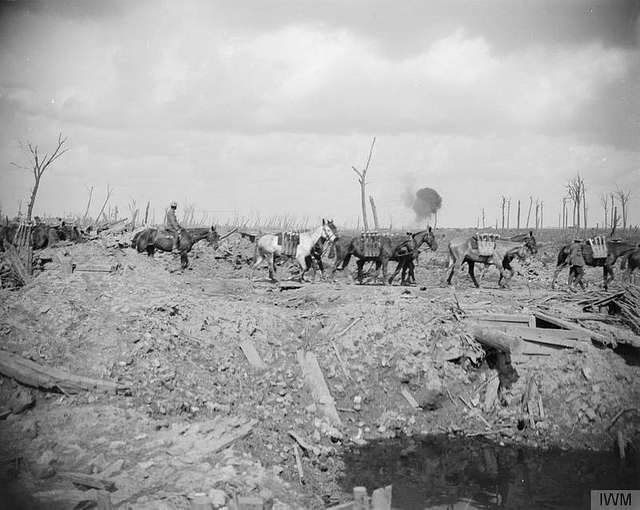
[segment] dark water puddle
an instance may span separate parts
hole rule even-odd
[[[393,508],[402,510],[459,509],[515,508],[520,509],[589,509],[591,489],[640,489],[640,459],[633,455],[623,461],[613,452],[542,450],[525,447],[501,446],[483,439],[453,439],[442,435],[371,442],[364,447],[351,449],[344,453],[345,476],[338,482],[349,494],[354,486],[365,486],[369,491],[389,484],[393,485]]]

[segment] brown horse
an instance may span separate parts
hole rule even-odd
[[[475,276],[475,263],[481,263],[486,266],[494,264],[500,273],[498,284],[503,288],[508,286],[507,282],[514,275],[510,263],[516,257],[524,259],[527,251],[532,254],[537,253],[537,242],[531,233],[520,242],[508,240],[496,239],[494,252],[490,255],[486,256],[479,253],[475,237],[451,240],[449,244],[449,260],[447,284],[451,284],[454,273],[466,262],[468,266],[469,274],[476,288],[480,288]],[[511,273],[507,278],[505,269]]]
[[[419,254],[419,249],[425,242],[433,252],[439,248],[437,242],[430,226],[428,229],[420,232],[407,234],[411,238],[407,241],[406,248],[406,253],[402,255],[402,249],[397,253],[398,261],[395,272],[389,279],[389,283],[392,284],[395,277],[402,271],[401,280],[401,284],[405,285],[411,282],[415,283],[415,276],[414,271],[417,258]]]
[[[344,269],[349,263],[351,256],[357,257],[357,281],[362,284],[363,272],[363,267],[366,262],[375,262],[376,271],[374,282],[378,279],[380,268],[382,268],[383,277],[382,282],[383,286],[387,284],[387,270],[389,261],[395,261],[399,263],[394,273],[388,283],[392,283],[393,279],[406,263],[406,257],[413,257],[418,241],[420,244],[427,242],[433,249],[437,249],[437,244],[433,235],[431,228],[427,230],[416,234],[415,237],[409,234],[405,235],[380,235],[379,250],[377,254],[373,256],[365,256],[364,240],[362,236],[356,236],[352,238],[346,250],[342,259],[341,268]],[[338,256],[338,249],[336,249],[336,256]]]
[[[147,251],[148,256],[153,256],[156,249],[167,252],[171,252],[173,247],[173,239],[170,233],[164,230],[160,230],[155,228],[148,228],[135,234],[132,240],[131,246],[139,252]],[[216,250],[218,246],[219,235],[214,226],[208,228],[198,228],[182,229],[180,233],[178,244],[178,250],[180,253],[182,270],[188,267],[188,253],[192,248],[194,244],[201,240],[206,239]]]
[[[592,267],[603,267],[603,286],[606,291],[608,289],[608,285],[614,278],[613,267],[618,259],[631,253],[637,248],[637,244],[632,242],[616,240],[606,240],[607,250],[607,257],[603,258],[594,258],[592,248],[590,243],[582,243],[582,253],[586,265]],[[556,285],[557,277],[563,268],[569,265],[568,258],[570,249],[570,245],[566,245],[561,248],[557,257],[557,264],[554,273],[551,285],[552,290]]]

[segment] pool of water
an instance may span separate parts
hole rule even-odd
[[[626,460],[620,460],[612,448],[611,452],[542,450],[525,447],[502,446],[484,439],[453,439],[443,435],[435,435],[373,442],[365,446],[348,450],[344,454],[345,474],[339,482],[346,492],[351,492],[354,486],[365,486],[369,491],[389,484],[393,486],[392,507],[399,510],[512,508],[517,509],[589,509],[591,489],[640,489],[640,461],[632,451]]]

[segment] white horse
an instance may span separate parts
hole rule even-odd
[[[311,251],[319,239],[323,237],[332,243],[336,238],[337,230],[332,220],[325,221],[323,218],[321,225],[311,231],[305,232],[300,232],[298,244],[295,257],[301,269],[300,281],[302,281],[306,272],[310,269],[310,257]],[[255,260],[251,270],[251,278],[253,279],[254,270],[266,259],[269,271],[269,276],[272,281],[276,281],[274,260],[275,256],[282,256],[282,247],[278,242],[278,235],[272,234],[265,234],[258,239],[256,243],[255,254]]]

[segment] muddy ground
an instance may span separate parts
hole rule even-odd
[[[253,253],[249,241],[234,235],[216,252],[202,242],[193,249],[190,268],[181,272],[177,258],[164,253],[151,260],[106,238],[52,250],[79,264],[120,265],[113,273],[75,272],[67,275],[54,261],[21,290],[0,290],[0,335],[3,349],[72,373],[120,382],[131,390],[120,394],[89,392],[74,395],[36,390],[0,377],[1,484],[10,507],[72,508],[68,501],[55,504],[56,490],[77,489],[64,473],[81,472],[109,478],[116,484],[110,498],[117,509],[189,508],[191,499],[206,495],[217,509],[229,504],[233,496],[257,496],[295,508],[323,508],[349,499],[355,473],[345,471],[345,449],[372,441],[417,434],[484,436],[496,442],[521,444],[536,448],[611,450],[620,429],[637,449],[640,415],[629,411],[613,421],[620,411],[637,408],[640,397],[640,368],[635,348],[618,350],[584,341],[578,349],[557,349],[550,356],[519,355],[512,360],[519,377],[490,411],[482,409],[486,388],[496,376],[482,347],[469,335],[469,318],[478,313],[527,313],[539,307],[559,316],[580,312],[579,298],[562,283],[558,292],[548,290],[557,244],[543,237],[544,249],[513,278],[510,289],[498,289],[496,269],[489,270],[477,290],[465,274],[458,275],[453,288],[443,284],[447,239],[439,238],[440,250],[421,255],[416,287],[355,285],[348,270],[337,274],[335,281],[321,281],[288,291],[265,281],[250,281],[246,259]],[[315,352],[344,426],[333,428],[318,413],[295,356],[300,348]],[[543,405],[531,421],[522,419],[521,400],[531,377],[537,384]],[[588,320],[581,324],[612,337],[631,338],[627,327]],[[252,369],[238,343],[250,338],[268,368]],[[307,444],[302,456],[303,480],[299,479],[291,430]],[[599,293],[600,270],[587,269],[588,293]],[[400,392],[406,388],[422,407],[415,410]],[[229,448],[216,449],[212,443],[233,436]],[[280,276],[289,274],[287,264],[279,268]]]

